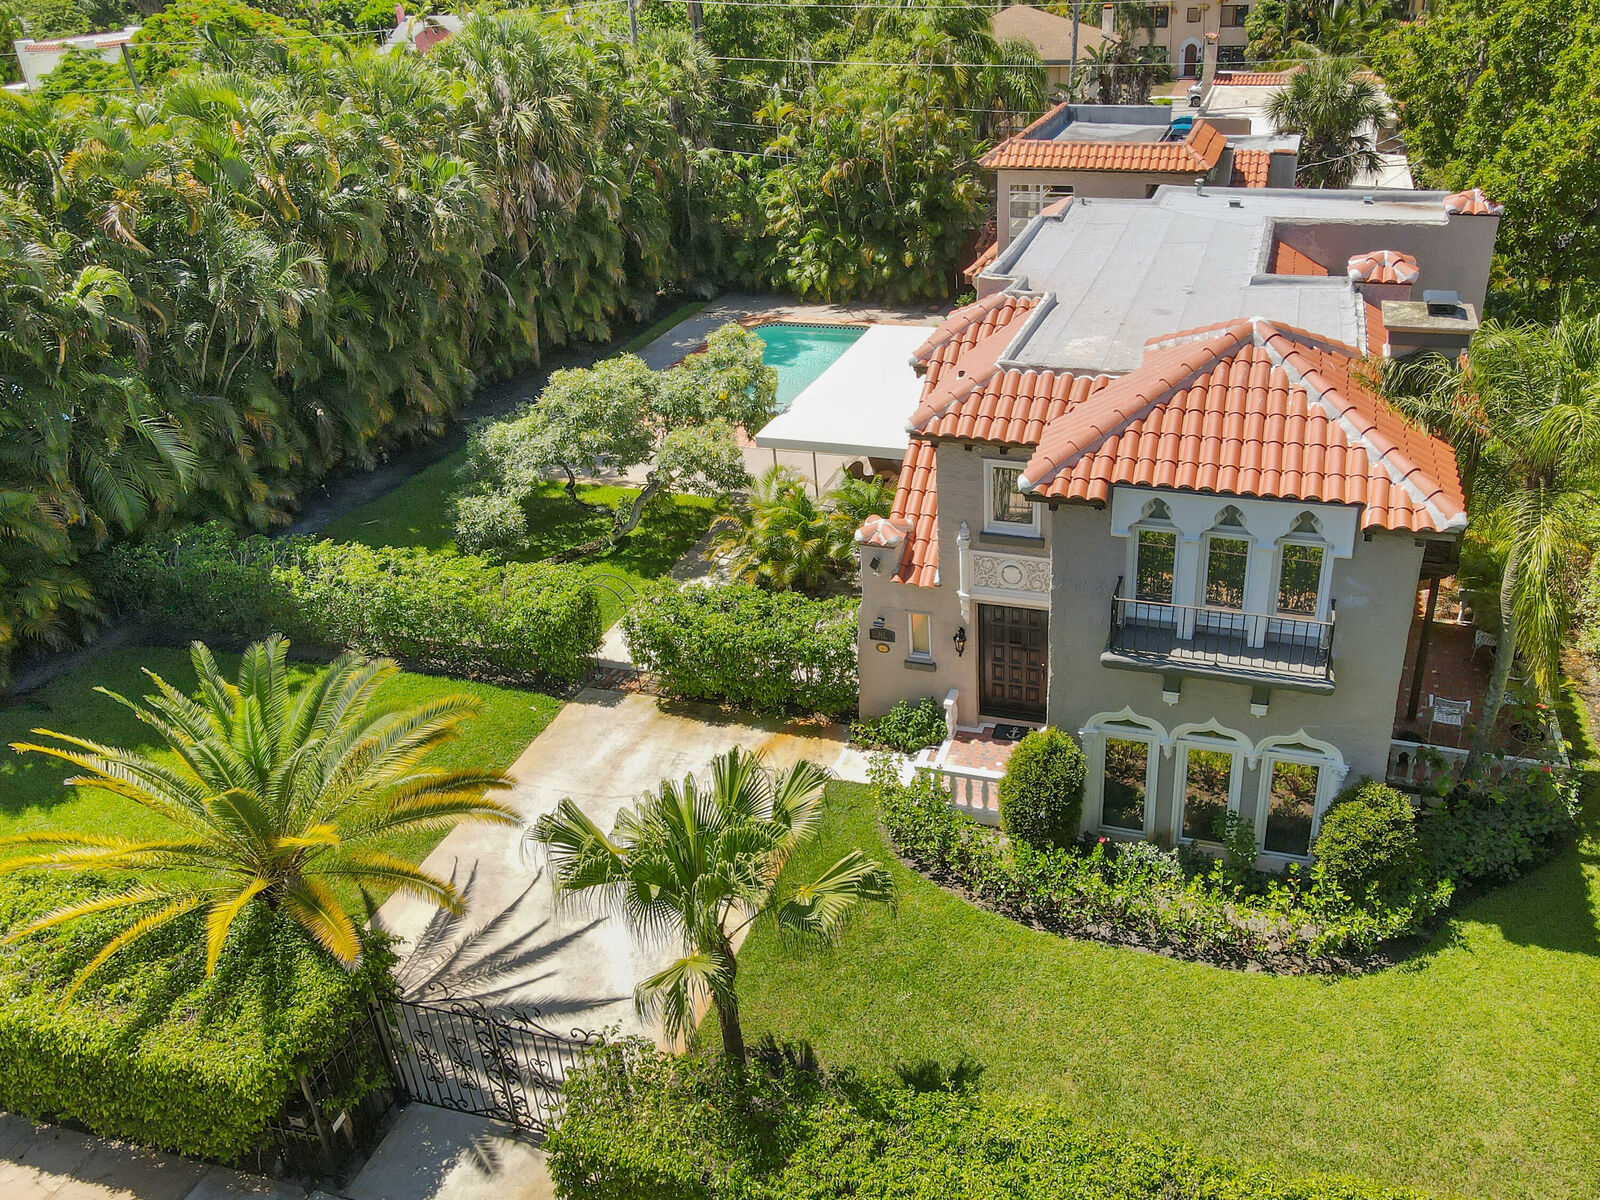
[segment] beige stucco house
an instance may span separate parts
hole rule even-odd
[[[1325,807],[1347,778],[1385,775],[1419,579],[1449,570],[1467,515],[1451,448],[1406,422],[1364,383],[1364,357],[1466,345],[1485,295],[1499,209],[1478,194],[1199,189],[1189,186],[1134,199],[1076,198],[1034,218],[978,278],[978,300],[950,315],[913,356],[925,381],[892,513],[858,531],[863,598],[859,634],[862,712],[877,715],[901,698],[931,697],[945,706],[950,739],[1003,745],[1013,726],[1047,723],[1079,735],[1090,762],[1083,828],[1110,836],[1208,842],[1220,812],[1251,818],[1266,866],[1305,859]],[[951,770],[958,793],[992,820],[984,772]]]

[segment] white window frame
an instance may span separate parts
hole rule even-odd
[[[1325,538],[1301,533],[1291,533],[1279,539],[1274,557],[1273,577],[1271,583],[1271,602],[1274,614],[1285,619],[1327,621],[1330,609],[1333,562],[1333,547]],[[1290,545],[1315,546],[1322,551],[1316,610],[1311,616],[1284,611],[1279,607],[1284,548]]]
[[[1021,473],[1025,464],[1014,460],[986,460],[984,475],[984,532],[1007,536],[1040,537],[1039,506],[1024,496],[1023,500],[1030,514],[1030,521],[1026,524],[1003,521],[996,518],[993,506],[995,491],[995,472],[1005,470]]]
[[[1015,238],[1026,228],[1027,224],[1051,204],[1074,195],[1074,189],[1071,185],[1013,183],[1008,186],[1005,198],[1009,237]],[[1019,216],[1017,212],[1017,205],[1021,200],[1025,212]]]
[[[932,616],[930,612],[907,612],[907,625],[908,643],[907,657],[917,661],[932,661]],[[922,618],[925,623],[926,648],[919,650],[916,644],[916,627],[918,618]]]
[[[1242,616],[1249,611],[1249,603],[1252,566],[1256,542],[1245,527],[1216,527],[1206,532],[1202,540],[1196,605],[1223,614]],[[1209,599],[1209,583],[1210,551],[1214,540],[1243,542],[1245,549],[1245,577],[1241,587],[1241,598],[1238,608],[1212,604]]]
[[[1314,845],[1320,830],[1320,823],[1347,776],[1348,768],[1341,752],[1333,744],[1308,736],[1303,729],[1299,733],[1265,738],[1258,745],[1258,783],[1254,818],[1259,852],[1287,862],[1311,862],[1310,847]],[[1270,805],[1271,785],[1274,768],[1278,762],[1288,762],[1319,767],[1318,782],[1306,855],[1295,855],[1280,851],[1266,851],[1266,826]]]
[[[1107,837],[1136,840],[1149,840],[1155,836],[1157,800],[1161,757],[1166,750],[1167,738],[1165,728],[1158,722],[1141,716],[1126,707],[1117,712],[1104,712],[1091,717],[1079,731],[1079,738],[1086,751],[1087,782],[1085,812],[1091,815],[1093,827]],[[1143,832],[1106,825],[1104,821],[1105,742],[1112,739],[1144,743],[1147,749]]]
[[[1184,535],[1169,518],[1152,517],[1148,514],[1149,504],[1145,515],[1129,529],[1127,560],[1124,572],[1126,599],[1142,603],[1179,604],[1178,549]],[[1137,592],[1139,544],[1141,533],[1145,531],[1174,534],[1172,592],[1166,601],[1138,601]]]
[[[1214,719],[1205,723],[1180,726],[1173,731],[1172,738],[1175,757],[1174,785],[1172,794],[1173,830],[1175,839],[1182,843],[1218,844],[1210,837],[1185,837],[1183,820],[1186,797],[1188,752],[1194,749],[1225,752],[1231,755],[1228,804],[1228,812],[1240,813],[1243,776],[1247,761],[1255,759],[1255,748],[1250,739],[1240,732],[1222,726]]]

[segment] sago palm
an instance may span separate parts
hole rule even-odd
[[[1562,575],[1575,550],[1594,544],[1593,502],[1600,479],[1600,318],[1565,320],[1551,327],[1484,322],[1463,359],[1424,358],[1390,367],[1385,390],[1410,415],[1449,437],[1455,447],[1477,535],[1504,557],[1500,589],[1500,630],[1488,690],[1467,760],[1467,774],[1477,772],[1489,748],[1515,658],[1521,652],[1532,668],[1535,682],[1546,697],[1554,697],[1569,623]]]
[[[228,682],[208,648],[195,642],[191,655],[199,686],[197,699],[148,671],[156,690],[141,705],[104,689],[96,689],[127,706],[165,742],[169,754],[158,758],[43,729],[32,731],[62,745],[13,744],[18,751],[48,754],[79,768],[69,784],[95,786],[130,799],[170,823],[172,833],[159,838],[131,838],[68,830],[41,830],[0,838],[0,872],[28,869],[130,873],[136,879],[90,899],[68,904],[7,935],[7,943],[93,913],[123,911],[133,920],[101,948],[71,983],[68,998],[111,957],[144,935],[190,912],[204,910],[206,970],[213,971],[234,924],[249,904],[266,904],[302,926],[336,959],[352,965],[361,954],[360,932],[331,885],[375,885],[399,888],[457,910],[461,904],[454,885],[383,849],[385,839],[409,831],[447,828],[467,819],[515,825],[516,813],[483,793],[510,784],[503,771],[484,769],[446,770],[425,765],[430,751],[457,736],[461,723],[480,708],[473,697],[451,696],[393,712],[374,706],[374,693],[397,669],[392,661],[343,655],[294,696],[286,668],[287,641],[277,634],[244,652],[235,682]]]
[[[814,834],[828,773],[804,760],[782,773],[768,770],[759,755],[735,748],[714,760],[709,780],[665,781],[634,808],[622,811],[608,836],[568,798],[537,823],[532,836],[545,848],[559,893],[590,897],[619,914],[638,935],[675,940],[682,954],[674,962],[638,983],[634,999],[642,1017],[659,1013],[669,1038],[686,1038],[706,1000],[716,1008],[725,1052],[738,1062],[746,1053],[736,987],[735,937],[758,918],[769,918],[783,932],[809,942],[830,942],[861,903],[892,900],[892,882],[883,866],[853,849],[814,879],[779,884],[779,874],[795,849]]]

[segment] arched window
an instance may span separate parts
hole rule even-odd
[[[1302,731],[1294,736],[1266,738],[1260,745],[1259,788],[1255,818],[1258,846],[1266,853],[1292,858],[1309,858],[1322,816],[1343,782],[1347,769],[1341,752],[1331,744],[1312,738]]]
[[[1246,760],[1253,755],[1253,743],[1241,733],[1221,726],[1214,719],[1202,725],[1185,725],[1173,731],[1177,760],[1174,801],[1175,813],[1174,827],[1183,841],[1217,842],[1221,822],[1229,812],[1239,812],[1243,773]]]
[[[1319,521],[1312,513],[1306,512],[1297,517],[1289,533],[1280,541],[1276,595],[1277,611],[1283,615],[1306,619],[1323,619],[1326,575],[1329,564],[1328,547]]]
[[[1096,714],[1078,732],[1085,752],[1087,774],[1084,809],[1092,825],[1109,835],[1139,838],[1153,836],[1155,824],[1154,800],[1159,772],[1160,751],[1166,739],[1164,727],[1125,708],[1118,712]]]
[[[1174,597],[1177,533],[1171,524],[1171,510],[1163,500],[1153,499],[1144,506],[1143,517],[1134,530],[1136,540],[1133,596],[1135,600],[1161,604],[1172,604]]]
[[[1222,509],[1206,538],[1204,603],[1207,607],[1239,611],[1244,608],[1249,560],[1252,543],[1245,529],[1243,515],[1237,507],[1230,505]]]

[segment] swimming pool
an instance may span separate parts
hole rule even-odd
[[[765,344],[764,361],[778,371],[777,411],[786,412],[795,398],[814,381],[866,332],[866,326],[803,324],[775,322],[754,326],[753,330]]]

